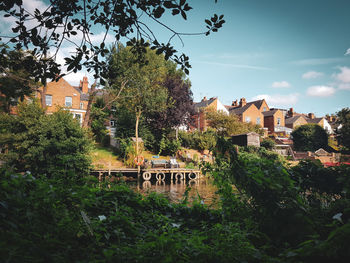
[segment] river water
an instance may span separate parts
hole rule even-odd
[[[131,188],[136,191],[142,194],[148,194],[152,191],[159,193],[165,196],[169,201],[177,203],[182,201],[184,199],[184,195],[187,189],[188,195],[188,202],[192,204],[194,200],[203,203],[206,205],[217,207],[219,197],[216,193],[217,189],[213,184],[211,179],[205,178],[200,179],[187,181],[180,180],[174,181],[149,181],[133,182],[129,182]]]

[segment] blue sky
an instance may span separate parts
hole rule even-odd
[[[192,88],[195,100],[199,100],[204,96],[210,97],[217,96],[225,104],[230,104],[233,100],[244,97],[250,100],[261,98],[266,98],[270,106],[286,108],[292,107],[298,112],[314,112],[318,117],[328,113],[333,113],[344,107],[350,107],[350,55],[345,55],[350,46],[350,18],[349,14],[350,6],[350,1],[332,0],[292,0],[219,0],[217,4],[212,1],[193,1],[193,15],[189,22],[193,25],[202,23],[206,14],[215,13],[224,14],[226,22],[220,31],[207,37],[184,37],[185,46],[183,50],[190,56],[192,67],[189,78],[192,82]],[[178,24],[185,31],[186,24]]]
[[[219,32],[206,36],[183,36],[184,46],[175,37],[172,42],[178,51],[188,54],[192,67],[189,77],[191,81],[195,101],[199,101],[203,96],[210,97],[216,96],[225,104],[230,104],[233,100],[244,97],[249,101],[256,99],[265,98],[270,106],[285,108],[293,107],[297,112],[313,112],[318,116],[335,112],[344,107],[350,107],[350,0],[219,0],[216,5],[213,0],[193,0],[189,3],[194,9],[189,12],[187,21],[183,21],[180,17],[165,16],[162,21],[179,32],[202,32],[205,28],[204,19],[215,13],[224,14],[226,22]],[[171,34],[145,19],[162,42],[167,42]],[[45,7],[45,2],[41,0],[25,0],[28,9]],[[85,72],[65,77],[71,84],[78,84]],[[9,29],[11,21],[2,18],[0,28],[2,32]],[[63,57],[70,52],[70,46],[64,46],[59,55],[59,60],[63,63]],[[102,39],[102,33],[96,28],[94,37],[96,42]],[[110,42],[114,39],[109,35]]]

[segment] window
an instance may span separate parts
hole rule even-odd
[[[277,118],[277,125],[280,126],[281,124],[281,118]]]
[[[80,113],[73,113],[73,118],[79,121],[80,124],[82,124],[82,114]]]
[[[259,117],[257,117],[256,122],[256,124],[259,124],[257,125],[261,124],[261,118]]]
[[[113,120],[110,121],[110,126],[113,127],[115,126],[115,121]]]
[[[65,97],[65,106],[68,107],[72,107],[72,97],[67,97],[69,96]]]
[[[82,101],[80,104],[80,109],[84,109],[84,103]]]
[[[265,106],[263,109],[264,113],[267,109]]]
[[[250,122],[251,120],[251,119],[248,115],[245,119],[246,122]]]
[[[52,106],[52,95],[47,95],[45,96],[46,106]]]

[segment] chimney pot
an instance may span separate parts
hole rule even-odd
[[[240,107],[242,107],[246,105],[246,99],[245,98],[241,98],[239,104]]]

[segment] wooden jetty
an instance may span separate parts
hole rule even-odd
[[[149,168],[147,169],[142,169],[140,173],[141,177],[144,181],[149,181],[154,178],[158,181],[163,181],[170,177],[171,182],[173,180],[195,180],[200,178],[201,174],[199,169],[174,168]],[[93,175],[97,173],[100,181],[107,176],[112,176],[118,174],[122,174],[128,176],[135,174],[138,172],[136,168],[122,168],[118,169],[98,169],[90,171]]]

